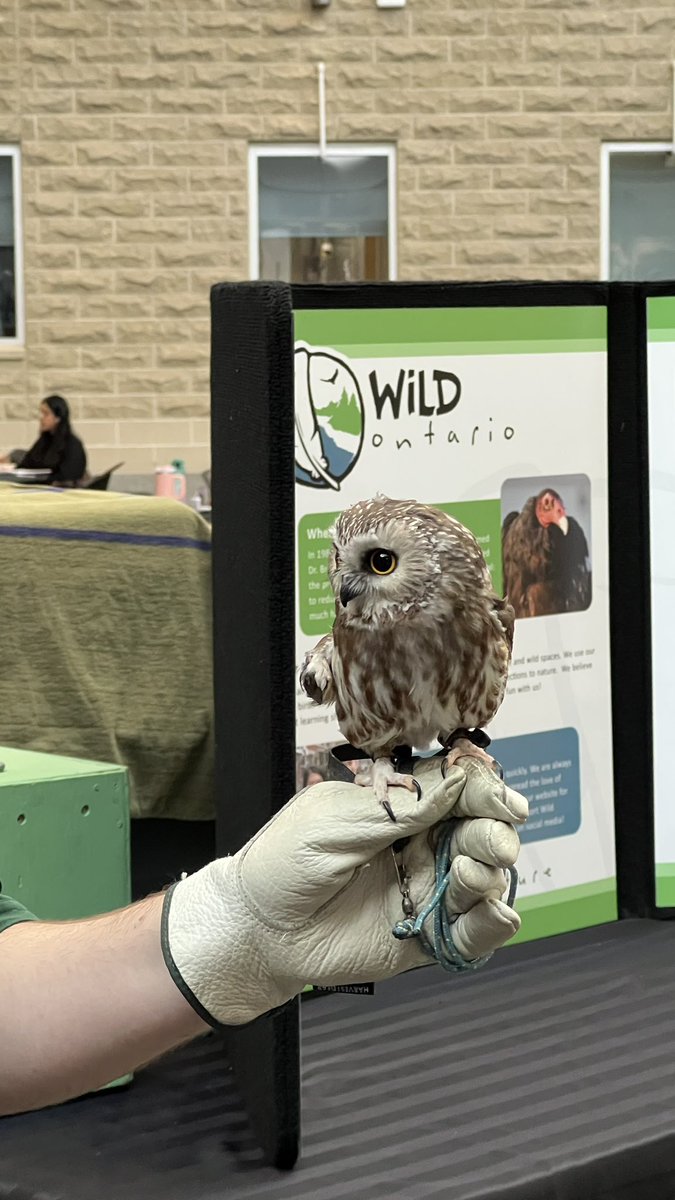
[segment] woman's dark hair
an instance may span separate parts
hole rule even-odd
[[[41,435],[41,440],[44,439],[44,446],[43,453],[45,466],[56,466],[61,459],[62,453],[71,434],[69,405],[66,399],[58,394],[52,394],[45,397],[42,401],[60,421],[53,432]]]
[[[55,433],[64,428],[66,433],[70,432],[70,412],[67,400],[59,394],[53,394],[44,398],[42,402],[48,406],[54,415],[58,418],[60,423]]]

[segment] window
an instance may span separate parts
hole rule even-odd
[[[320,283],[387,280],[395,278],[394,147],[331,146],[323,157],[314,147],[276,145],[250,148],[251,273],[253,278]]]
[[[23,342],[23,305],[20,214],[20,161],[18,148],[0,145],[0,344]]]
[[[671,143],[618,143],[603,146],[602,169],[602,277],[614,280],[650,280],[675,278],[675,157]]]

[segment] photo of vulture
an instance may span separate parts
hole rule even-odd
[[[516,618],[532,617],[582,611],[590,607],[592,592],[592,576],[587,538],[579,522],[567,512],[563,498],[551,487],[547,487],[526,501],[521,510],[508,512],[502,523],[502,546],[505,594],[515,611]]]

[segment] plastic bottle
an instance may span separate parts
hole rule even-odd
[[[171,464],[175,470],[174,487],[174,497],[181,501],[185,501],[187,494],[187,483],[185,465],[184,461],[180,459],[174,459]]]

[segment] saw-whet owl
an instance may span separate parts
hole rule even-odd
[[[514,615],[510,604],[495,593],[483,554],[473,534],[458,521],[434,507],[411,500],[396,500],[380,496],[354,504],[337,519],[328,575],[336,598],[333,630],[306,655],[299,678],[304,691],[317,703],[334,703],[342,736],[375,760],[372,780],[378,800],[385,803],[387,785],[410,785],[410,777],[396,774],[390,756],[400,746],[427,748],[437,737],[444,745],[456,730],[482,728],[495,716],[504,696],[512,647]]]

